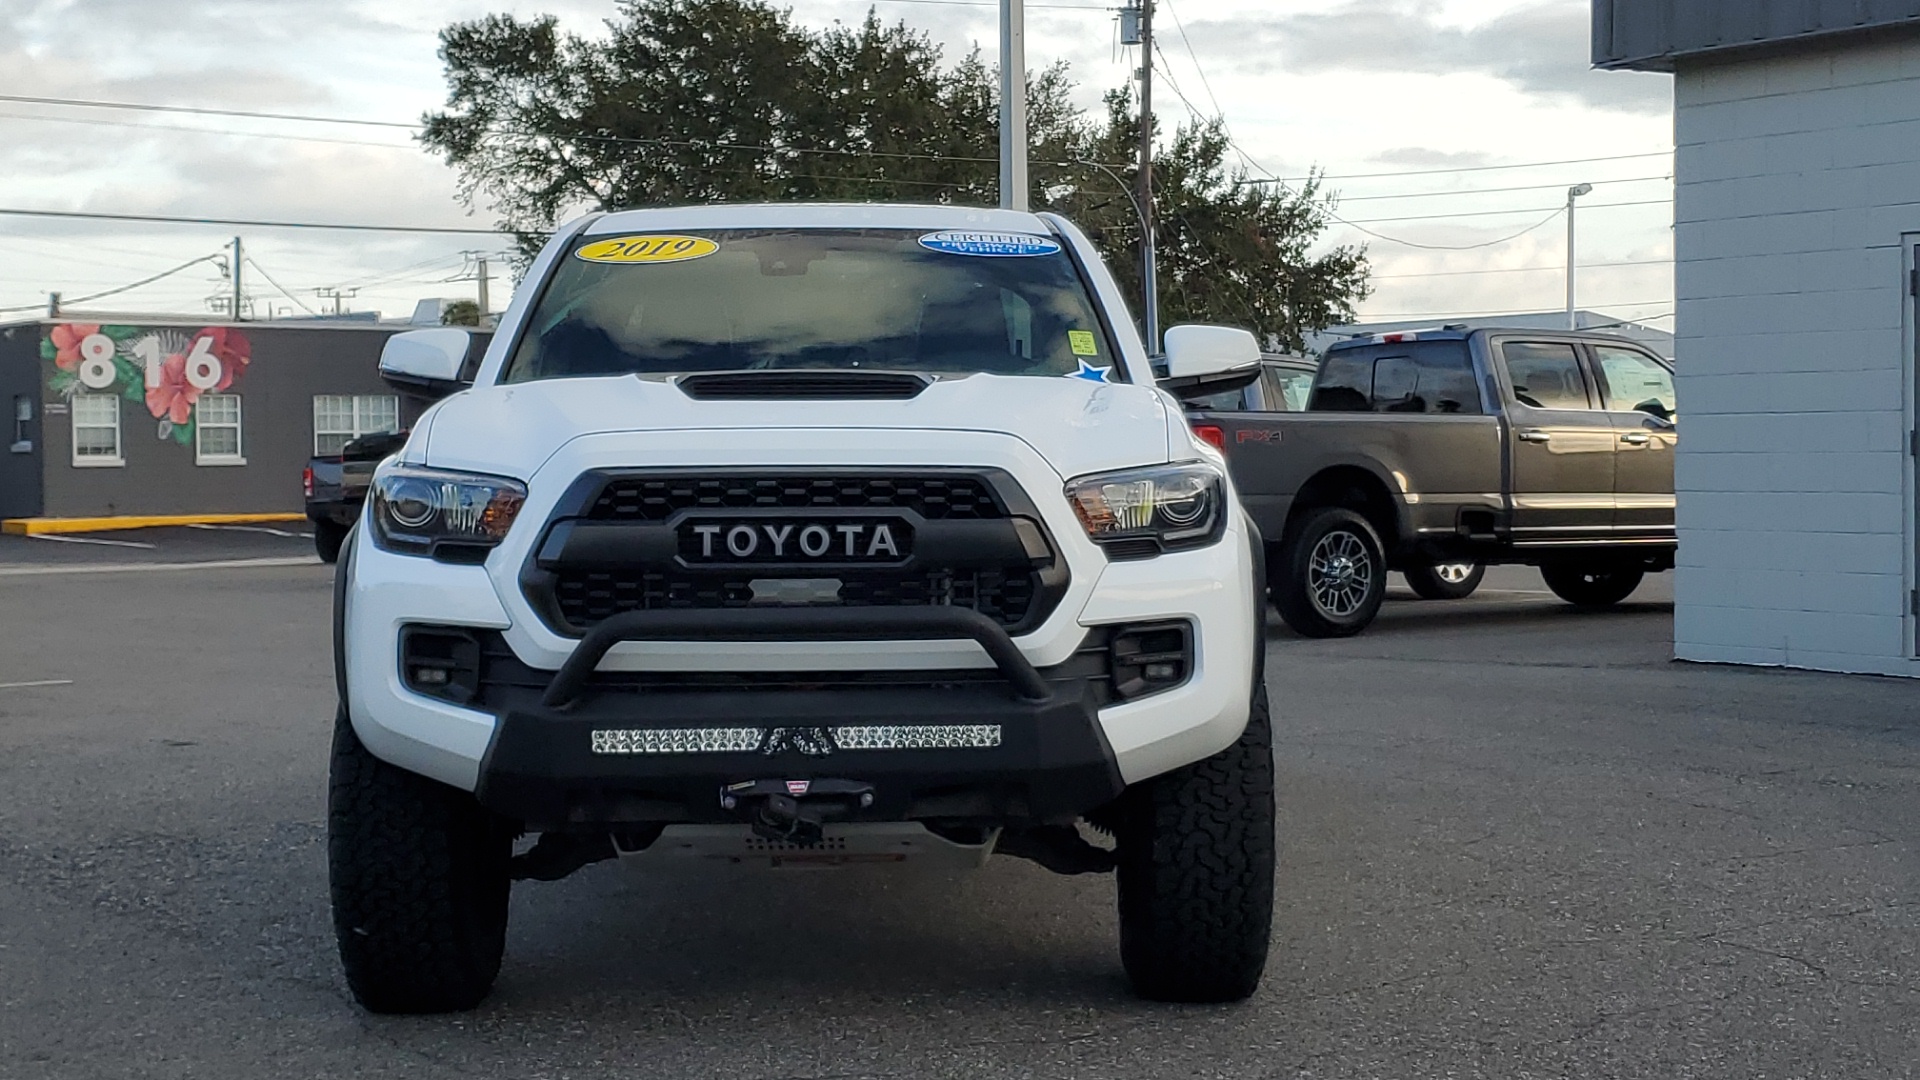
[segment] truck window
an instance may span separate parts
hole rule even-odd
[[[1480,414],[1483,410],[1466,340],[1454,339],[1392,343],[1332,351],[1323,363],[1308,406],[1311,411],[1365,411],[1436,414]]]
[[[1264,377],[1264,393],[1269,411],[1304,411],[1315,377],[1314,370],[1281,365],[1268,365]]]
[[[1668,421],[1676,417],[1676,401],[1671,374],[1664,366],[1638,351],[1608,346],[1594,346],[1594,352],[1603,396],[1609,410],[1644,412]]]
[[[1515,398],[1520,404],[1540,409],[1586,410],[1591,408],[1586,382],[1573,345],[1561,343],[1536,343],[1506,342],[1501,346]]]
[[[569,250],[544,286],[503,374],[506,384],[552,378],[631,374],[656,381],[687,373],[768,369],[865,369],[961,376],[975,374],[1096,377],[1124,382],[1125,373],[1072,257],[1052,238],[1009,234],[973,234],[881,229],[739,229],[581,239]]]

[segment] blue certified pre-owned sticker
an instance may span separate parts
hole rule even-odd
[[[1015,233],[944,231],[921,236],[918,242],[927,249],[948,254],[984,257],[1033,257],[1057,254],[1063,249],[1058,242],[1044,236]]]

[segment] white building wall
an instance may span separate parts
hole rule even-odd
[[[1841,47],[1767,59],[1683,68],[1676,77],[1676,360],[1683,435],[1676,461],[1680,541],[1674,647],[1679,658],[1920,676],[1908,614],[1915,550],[1908,444],[1913,399],[1903,233],[1920,234],[1920,43]]]

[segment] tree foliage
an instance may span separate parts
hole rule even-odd
[[[449,86],[447,109],[427,116],[423,142],[458,169],[466,202],[492,205],[529,256],[555,225],[584,210],[714,202],[838,200],[993,205],[998,199],[998,76],[975,51],[951,66],[925,35],[875,17],[817,32],[801,26],[763,0],[622,0],[604,38],[562,33],[552,16],[526,20],[500,14],[447,27],[440,37]],[[1298,349],[1304,333],[1347,319],[1367,290],[1365,252],[1348,246],[1317,250],[1331,204],[1315,181],[1294,189],[1243,184],[1224,127],[1217,121],[1180,127],[1160,147],[1154,170],[1163,323],[1206,321],[1243,325]],[[1066,213],[1090,232],[1127,288],[1138,296],[1140,228],[1134,202],[1139,120],[1125,90],[1107,95],[1105,116],[1089,117],[1073,105],[1074,86],[1062,65],[1028,76],[1032,204]]]

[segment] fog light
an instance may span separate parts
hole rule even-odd
[[[1118,627],[1113,632],[1110,647],[1111,678],[1114,694],[1125,701],[1175,688],[1187,682],[1193,668],[1193,630],[1187,621],[1147,625]]]
[[[449,627],[406,626],[400,634],[400,670],[407,687],[417,693],[459,704],[467,704],[479,695],[482,645],[473,631]]]

